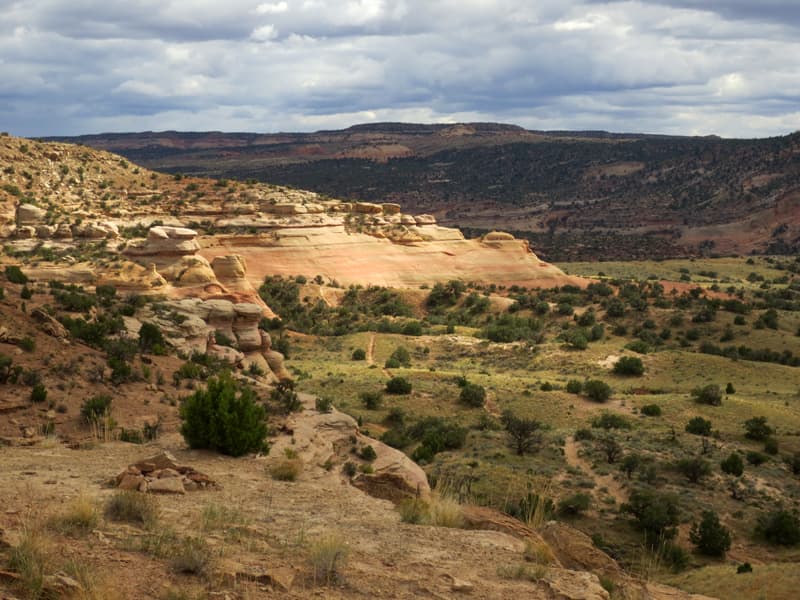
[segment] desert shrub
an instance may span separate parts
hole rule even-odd
[[[605,411],[599,416],[594,418],[591,423],[593,428],[600,428],[608,430],[613,429],[631,429],[631,424],[626,418],[618,414]]]
[[[400,502],[397,507],[402,522],[412,524],[422,524],[428,513],[428,504],[424,501],[416,497],[414,498],[407,498]]]
[[[287,457],[270,466],[269,469],[270,475],[272,479],[280,481],[294,482],[302,472],[303,468],[303,464],[301,460],[297,458],[291,458]]]
[[[642,415],[656,417],[661,416],[662,410],[660,406],[656,404],[648,404],[650,405],[645,405],[641,407],[640,411]]]
[[[568,393],[575,394],[580,394],[583,389],[583,383],[579,380],[569,380],[567,383],[565,388]]]
[[[690,558],[688,553],[679,545],[669,542],[665,542],[660,546],[658,553],[664,563],[669,566],[672,571],[676,573],[683,571],[689,566]]]
[[[791,456],[787,458],[787,462],[791,471],[795,475],[800,475],[800,452],[796,452]]]
[[[15,265],[10,265],[5,267],[5,271],[4,271],[6,279],[11,283],[23,285],[28,283],[28,279],[26,275],[22,272],[20,267]]]
[[[539,389],[545,392],[549,392],[554,390],[554,387],[552,383],[548,381],[544,381],[546,382],[542,382]]]
[[[403,395],[407,395],[411,393],[412,389],[412,385],[409,381],[402,377],[392,377],[386,384],[386,392],[390,394]]]
[[[620,465],[620,469],[625,473],[628,479],[631,479],[633,474],[642,464],[642,457],[638,454],[634,453],[630,453],[625,455]]]
[[[428,462],[440,451],[459,449],[465,444],[467,433],[467,429],[456,424],[437,417],[426,417],[407,429],[407,434],[413,440],[419,441],[419,445],[412,454],[412,459],[418,462],[423,461]]]
[[[257,403],[257,397],[251,388],[245,386],[240,387],[229,372],[223,372],[218,378],[209,378],[206,389],[197,391],[185,400],[180,410],[182,420],[181,433],[190,447],[210,449],[234,456],[240,456],[248,452],[262,450],[267,433],[264,408]]]
[[[800,543],[800,519],[797,512],[792,512],[782,509],[778,509],[767,514],[763,514],[759,517],[756,529],[756,533],[770,543],[776,545],[793,546]]]
[[[707,436],[711,435],[712,427],[711,421],[699,416],[693,418],[685,425],[685,431],[691,434],[703,436]]]
[[[209,570],[212,561],[213,555],[211,548],[203,537],[185,537],[173,547],[170,553],[170,565],[173,571],[177,573],[201,576],[206,575]]]
[[[728,457],[723,460],[720,464],[721,469],[724,473],[736,476],[741,476],[744,471],[744,463],[740,454],[736,452],[732,452]]]
[[[384,368],[389,369],[396,369],[401,367],[402,365],[397,359],[390,357],[384,362]]]
[[[634,525],[644,533],[646,542],[651,545],[674,538],[677,532],[676,527],[679,521],[680,514],[677,500],[673,495],[660,494],[647,490],[639,489],[632,492],[627,503],[621,505],[621,512],[633,515]]]
[[[539,321],[516,316],[508,313],[504,313],[486,327],[482,332],[482,336],[494,342],[503,343],[518,341],[525,341],[533,343],[538,342],[541,332],[542,325]]]
[[[27,352],[33,352],[35,348],[35,340],[28,336],[26,336],[19,340],[17,345],[23,350]]]
[[[108,499],[105,506],[104,514],[107,519],[114,521],[130,522],[149,527],[153,526],[157,522],[159,513],[158,502],[154,496],[133,491],[119,491]]]
[[[755,451],[747,451],[745,456],[748,463],[755,466],[758,466],[763,464],[769,460],[767,456],[759,452]]]
[[[697,457],[680,459],[676,464],[677,470],[685,476],[691,483],[697,483],[702,479],[711,473],[711,467],[709,463],[701,458]]]
[[[13,369],[13,359],[5,354],[0,354],[0,384],[4,384],[8,382],[12,375]]]
[[[369,392],[362,392],[360,395],[360,399],[365,408],[369,410],[376,410],[380,408],[382,404],[383,400],[383,396],[382,392],[378,391],[371,391]]]
[[[767,418],[763,416],[749,418],[744,424],[745,432],[745,437],[752,440],[761,441],[765,440],[774,433],[774,429],[767,424]]]
[[[330,413],[333,407],[332,400],[329,398],[317,397],[315,401],[315,407],[318,412],[323,413]]]
[[[405,323],[401,330],[401,334],[409,336],[418,336],[422,335],[423,330],[422,325],[419,321],[413,320]]]
[[[336,581],[347,558],[349,551],[347,544],[341,535],[334,533],[328,533],[317,539],[310,544],[308,558],[315,580],[320,580],[328,584]]]
[[[709,556],[721,557],[730,549],[731,543],[731,536],[729,530],[721,524],[716,513],[710,510],[707,510],[702,512],[702,517],[700,521],[693,524],[690,533],[690,540],[697,548],[700,553]]]
[[[358,348],[353,351],[351,358],[355,361],[361,361],[366,360],[366,354],[365,350],[361,348]]]
[[[575,431],[574,440],[577,441],[593,440],[595,436],[593,432],[589,429],[585,428],[581,428]]]
[[[83,402],[80,411],[81,418],[83,422],[89,424],[97,422],[104,416],[110,413],[112,399],[110,395],[103,394],[101,395],[95,395]]]
[[[302,410],[303,406],[294,388],[294,383],[291,381],[280,381],[270,393],[270,399],[278,404],[282,412],[287,414],[294,412],[298,412]]]
[[[779,444],[777,439],[773,437],[768,437],[764,442],[764,451],[767,455],[774,456],[778,454],[779,450]]]
[[[586,511],[590,507],[591,501],[591,495],[584,493],[577,493],[561,500],[558,505],[558,511],[560,515],[572,517],[577,516]]]
[[[585,350],[588,346],[589,341],[584,331],[578,329],[574,329],[567,332],[562,336],[564,341],[568,347],[579,350]]]
[[[348,477],[353,478],[357,473],[357,468],[356,464],[351,461],[346,461],[342,468],[342,472]]]
[[[715,384],[709,384],[705,386],[696,388],[690,393],[695,401],[702,404],[706,404],[714,406],[719,406],[722,402],[722,392],[719,386]]]
[[[369,462],[374,461],[377,457],[377,453],[371,445],[367,445],[362,447],[359,453],[360,458]]]
[[[542,442],[542,424],[538,420],[518,417],[508,410],[502,413],[501,421],[506,431],[509,443],[518,456],[538,450]]]
[[[392,353],[389,358],[389,360],[393,360],[397,366],[386,368],[397,368],[400,366],[409,367],[411,363],[411,357],[409,352],[406,348],[402,346],[398,346]]]
[[[485,403],[486,393],[485,389],[481,386],[476,384],[468,383],[460,390],[459,401],[468,406],[478,408],[483,407],[484,403]]]
[[[745,563],[738,565],[737,567],[736,574],[750,573],[754,570],[749,562],[745,562]]]
[[[144,353],[152,353],[158,355],[166,354],[166,342],[161,331],[158,326],[152,323],[143,323],[140,329],[138,342],[140,351]]]
[[[625,345],[625,348],[634,352],[641,354],[646,354],[650,352],[651,348],[650,344],[642,340],[635,340]]]
[[[47,400],[47,390],[43,384],[39,383],[34,386],[31,391],[30,396],[30,401],[34,403],[41,403]]]
[[[583,393],[590,399],[596,402],[606,402],[611,397],[612,391],[610,386],[601,380],[587,380],[583,385]]]
[[[637,357],[623,356],[614,365],[613,370],[615,374],[630,376],[641,376],[644,372],[644,366],[641,359]]]
[[[726,386],[726,388],[725,393],[729,395],[735,394],[735,388],[732,383],[728,382]]]
[[[99,520],[99,514],[98,509],[94,501],[90,498],[84,495],[79,496],[70,501],[64,509],[48,521],[48,526],[53,529],[67,535],[84,535],[96,528]]]

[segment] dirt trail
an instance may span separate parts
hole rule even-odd
[[[366,353],[366,360],[368,365],[374,365],[374,353],[376,337],[374,333],[371,334]]]
[[[570,466],[579,468],[594,480],[596,484],[596,489],[605,488],[608,490],[608,495],[612,496],[619,505],[627,501],[627,495],[618,481],[611,475],[602,475],[595,473],[589,461],[579,455],[579,447],[573,436],[566,439],[564,448],[566,461]]]

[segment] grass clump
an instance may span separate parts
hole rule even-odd
[[[344,539],[339,533],[329,532],[324,534],[310,544],[308,556],[308,560],[313,572],[314,579],[329,584],[335,582],[338,578],[349,553],[349,549]]]
[[[170,559],[170,565],[175,572],[183,574],[189,574],[199,576],[205,576],[208,572],[213,558],[211,549],[208,544],[204,539],[197,537],[188,537],[181,540],[173,549]]]
[[[275,480],[281,481],[292,482],[296,481],[302,472],[303,468],[303,462],[298,458],[291,458],[287,457],[274,464],[269,467],[270,476]]]
[[[49,549],[39,529],[28,524],[23,529],[18,544],[10,549],[8,556],[8,569],[20,576],[17,583],[19,589],[30,598],[41,598],[43,593],[47,566],[50,562]]]
[[[48,525],[53,529],[67,535],[84,535],[96,528],[99,520],[99,514],[98,507],[92,499],[85,495],[81,494],[70,502],[60,514],[49,520]]]
[[[158,522],[159,508],[156,498],[147,494],[143,494],[133,491],[120,491],[113,495],[106,503],[104,514],[107,519],[114,521],[129,522],[151,528]]]

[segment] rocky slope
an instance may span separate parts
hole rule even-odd
[[[453,278],[500,285],[549,286],[570,281],[559,269],[539,260],[526,242],[498,232],[468,240],[457,230],[437,226],[434,216],[402,214],[400,205],[388,203],[343,202],[313,193],[259,184],[174,177],[146,171],[115,155],[66,144],[47,144],[7,137],[0,138],[0,233],[13,251],[33,251],[62,265],[52,276],[99,280],[125,288],[159,290],[171,295],[259,302],[254,291],[266,274],[317,275],[340,284],[415,286]],[[80,249],[93,240],[122,255],[103,264],[83,260]]]
[[[424,209],[448,224],[484,231],[499,228],[532,240],[550,260],[610,258],[648,258],[707,253],[792,252],[800,248],[800,134],[757,140],[609,134],[601,132],[537,132],[500,124],[423,125],[387,123],[309,134],[140,133],[87,136],[75,139],[98,148],[112,149],[155,169],[230,177],[248,177],[310,189],[339,197],[382,202],[399,202],[412,210]]]

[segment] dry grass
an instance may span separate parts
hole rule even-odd
[[[222,505],[220,504],[212,503],[204,506],[201,515],[201,527],[203,531],[217,531],[243,527],[248,525],[250,521],[239,509]]]
[[[555,555],[549,545],[540,540],[527,539],[526,541],[523,556],[526,561],[540,565],[548,566],[556,563]]]
[[[81,494],[70,502],[61,513],[55,516],[48,521],[49,527],[66,535],[83,535],[87,534],[96,527],[99,520],[99,512],[95,500],[83,494]]]
[[[173,547],[170,559],[170,565],[175,572],[183,574],[189,574],[199,576],[204,576],[208,574],[213,558],[212,550],[203,538],[195,537],[188,537],[181,540]]]
[[[429,525],[453,528],[462,528],[465,522],[462,508],[460,503],[451,496],[444,492],[434,492],[428,504],[426,517],[423,522]]]
[[[273,480],[295,482],[302,472],[303,468],[303,464],[301,460],[296,458],[286,458],[274,464],[269,467],[270,476],[271,476]]]
[[[47,540],[38,526],[29,522],[23,526],[18,544],[10,549],[8,556],[8,569],[19,575],[17,586],[21,594],[28,598],[40,598],[44,590],[45,576],[52,559],[52,550]]]
[[[327,532],[309,545],[308,559],[313,572],[315,582],[333,583],[339,578],[340,571],[347,559],[349,549],[341,534],[334,532]]]
[[[506,565],[498,567],[497,571],[497,575],[504,579],[510,579],[537,582],[545,578],[548,573],[548,568],[544,565],[538,565],[532,566],[524,564],[518,564],[516,565]]]
[[[132,491],[122,491],[116,493],[107,501],[104,513],[106,518],[115,521],[129,522],[152,528],[158,522],[159,510],[157,499],[150,495]]]

